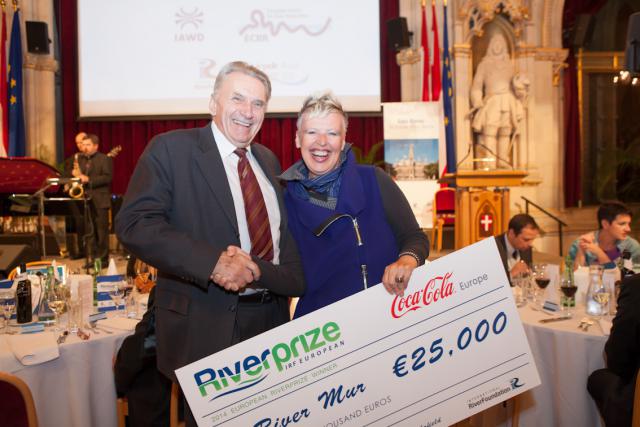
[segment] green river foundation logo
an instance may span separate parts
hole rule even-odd
[[[279,372],[285,369],[285,365],[293,359],[318,350],[338,340],[341,334],[339,325],[335,322],[328,322],[321,327],[317,327],[294,337],[287,342],[280,342],[271,347],[264,350],[258,354],[251,354],[229,365],[216,368],[207,368],[195,373],[194,378],[202,397],[208,397],[213,396],[210,401],[254,386],[266,379],[273,367]]]

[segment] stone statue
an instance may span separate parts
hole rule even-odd
[[[475,157],[496,159],[495,168],[502,169],[514,167],[511,160],[512,148],[518,134],[519,125],[524,117],[524,109],[523,104],[526,100],[528,94],[529,80],[520,76],[514,76],[514,68],[511,61],[506,41],[503,35],[498,33],[491,37],[486,53],[477,68],[472,84],[470,95],[471,104],[472,128],[474,132],[478,134],[475,146]]]

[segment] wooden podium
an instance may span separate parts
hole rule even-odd
[[[456,198],[455,249],[460,249],[485,238],[503,233],[507,230],[510,214],[509,187],[520,186],[527,173],[521,170],[462,170],[452,174],[445,174],[440,181],[456,185]]]

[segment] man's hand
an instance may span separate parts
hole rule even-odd
[[[580,236],[578,242],[580,249],[585,252],[596,252],[599,247],[595,239],[594,233],[588,233]]]
[[[228,291],[237,292],[243,290],[246,286],[260,278],[260,270],[257,264],[252,261],[251,256],[236,246],[229,246],[221,255],[211,275],[212,280],[221,287]]]
[[[389,294],[397,295],[403,297],[413,270],[417,267],[417,262],[415,258],[409,255],[404,255],[395,262],[387,266],[383,275],[382,281],[383,285]]]
[[[524,261],[520,260],[513,267],[510,272],[510,275],[512,278],[524,273],[530,273],[529,268],[527,264]]]
[[[89,177],[87,175],[81,174],[78,176],[83,184],[85,184],[89,182]]]

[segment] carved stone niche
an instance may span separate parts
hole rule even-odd
[[[457,39],[454,49],[454,55],[456,67],[455,78],[458,90],[456,94],[456,133],[462,137],[458,139],[457,152],[461,169],[481,169],[485,170],[522,168],[523,164],[521,152],[526,152],[527,140],[527,126],[526,101],[529,87],[527,78],[518,79],[520,90],[512,87],[511,92],[520,94],[519,102],[522,109],[521,119],[508,136],[508,142],[501,145],[509,148],[505,152],[489,154],[478,141],[488,135],[491,142],[491,132],[484,134],[478,129],[480,117],[474,120],[478,112],[477,87],[474,98],[471,94],[474,79],[480,63],[487,53],[487,49],[492,38],[497,35],[501,35],[506,43],[508,52],[508,58],[514,76],[521,75],[520,70],[528,68],[520,66],[525,56],[521,51],[524,45],[522,39],[525,25],[530,18],[528,6],[522,1],[469,0],[461,2],[456,10],[454,24]],[[501,134],[504,142],[506,132],[503,127]],[[486,86],[482,91],[488,91]]]

